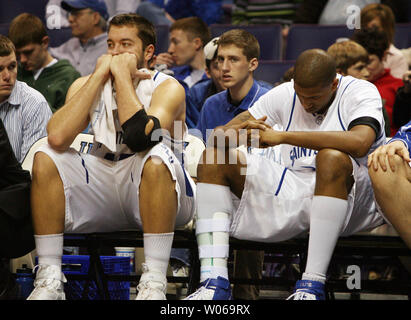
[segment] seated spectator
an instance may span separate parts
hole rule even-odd
[[[384,62],[384,68],[390,69],[393,77],[402,78],[403,74],[409,69],[406,59],[401,51],[394,46],[395,24],[395,18],[392,10],[387,5],[379,4],[371,4],[364,7],[361,11],[361,28],[377,28],[381,32],[386,33],[389,41],[389,47],[386,59]]]
[[[327,49],[327,53],[335,59],[337,73],[339,73],[344,76],[349,75],[359,79],[368,80],[369,76],[369,72],[367,68],[368,60],[368,52],[361,45],[356,42],[349,40],[343,41],[334,43]]]
[[[167,53],[160,53],[156,58],[157,68],[160,72],[164,68],[157,66],[163,64],[172,69],[174,77],[184,85],[186,89],[191,87],[200,80],[207,78],[205,71],[205,67],[204,46],[210,41],[210,32],[208,26],[200,19],[196,17],[191,17],[178,20],[170,27],[170,44]]]
[[[367,68],[368,63],[369,59],[368,56],[368,52],[359,43],[349,40],[335,43],[328,48],[327,53],[332,56],[335,60],[337,69],[336,68],[337,72],[344,76],[349,75],[359,79],[368,80],[370,74]],[[383,110],[385,125],[385,132],[388,137],[390,134],[390,123],[388,115],[384,107]]]
[[[384,102],[384,107],[386,110],[390,120],[391,136],[395,134],[398,129],[392,121],[393,107],[397,91],[399,87],[403,86],[403,81],[392,76],[389,69],[384,68],[384,64],[383,63],[386,58],[389,42],[385,33],[382,33],[375,29],[362,29],[355,32],[352,39],[362,45],[367,51],[369,55],[369,62],[367,67],[370,74],[368,80],[376,86]]]
[[[59,24],[58,28],[65,27],[69,27],[70,25],[67,18],[67,11],[61,8],[61,4],[62,0],[49,0],[46,6],[46,14],[47,28],[51,29],[55,29],[56,27],[55,23],[56,15],[60,15],[56,18],[59,19]],[[136,12],[137,8],[142,0],[105,0],[107,11],[110,17],[123,13]],[[49,23],[49,21],[52,22],[54,23]]]
[[[403,77],[404,86],[399,88],[396,95],[395,102],[393,108],[393,115],[392,117],[394,125],[398,128],[406,124],[409,119],[411,119],[411,107],[410,109],[411,103],[411,71],[406,72]]]
[[[199,81],[188,90],[186,98],[186,120],[188,128],[192,128],[196,126],[199,118],[199,115],[206,99],[211,96],[226,89],[222,80],[221,72],[218,66],[217,58],[218,36],[209,42],[204,48],[206,66],[205,71],[208,78]]]
[[[19,66],[17,79],[26,83],[42,93],[46,99],[53,113],[64,104],[67,91],[73,81],[81,76],[67,60],[58,60],[52,57],[48,51],[49,39],[47,35],[45,27],[39,18],[28,13],[23,13],[12,20],[9,30],[9,37],[16,47],[17,55],[21,65]]]
[[[219,93],[208,98],[205,102],[200,114],[200,118],[196,128],[201,132],[204,142],[207,142],[207,129],[212,129],[225,124],[240,113],[246,110],[265,93],[272,88],[253,79],[253,72],[258,66],[258,61],[260,53],[260,47],[256,38],[247,31],[239,29],[234,29],[224,33],[218,40],[217,60],[219,69],[221,70],[222,82],[227,89]]]
[[[97,59],[107,51],[107,43],[106,22],[109,16],[107,10],[104,0],[67,0],[61,2],[61,7],[69,12],[68,18],[73,37],[58,47],[49,49],[52,56],[58,59],[67,59],[76,69],[83,76],[87,75],[92,73],[95,67]]]
[[[203,20],[208,25],[221,22],[223,14],[222,4],[222,0],[197,1],[179,0],[145,0],[137,7],[137,13],[149,20],[155,25],[170,25],[179,19],[189,17],[197,17]]]
[[[401,127],[394,137],[387,144],[376,149],[368,158],[369,175],[370,175],[376,200],[379,206],[379,210],[393,226],[402,238],[409,248],[411,248],[411,215],[410,213],[411,203],[409,195],[411,191],[411,170],[410,166],[411,140],[411,120],[406,125]]]
[[[4,36],[0,35],[0,117],[8,134],[13,151],[18,162],[22,163],[28,151],[34,142],[47,135],[46,128],[48,121],[52,114],[47,102],[40,92],[30,87],[25,83],[17,80],[17,65],[16,50],[11,40]]]

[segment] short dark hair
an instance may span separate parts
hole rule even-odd
[[[319,49],[309,49],[300,54],[296,61],[294,71],[294,82],[298,84],[300,87],[307,88],[313,88],[319,86],[324,87],[330,85],[336,77],[336,65],[333,58],[323,50]]]
[[[386,33],[378,31],[375,27],[371,29],[360,29],[354,32],[352,40],[358,43],[364,47],[370,55],[373,54],[377,56],[381,61],[386,51],[389,47],[389,41]]]
[[[120,14],[113,17],[109,24],[109,31],[112,26],[134,26],[138,31],[137,35],[141,40],[143,44],[143,51],[148,45],[152,44],[154,47],[156,44],[156,33],[154,25],[150,21],[143,17],[139,15],[132,13],[128,13],[124,14]]]
[[[243,53],[246,57],[248,61],[254,58],[259,58],[260,54],[260,48],[259,43],[255,36],[247,31],[242,29],[233,29],[226,32],[221,35],[218,41],[218,46],[230,45],[234,45],[241,49],[242,49]]]
[[[43,39],[47,34],[45,27],[42,21],[36,16],[32,14],[28,13],[22,13],[13,19],[10,25],[8,35],[9,39],[13,42],[16,48],[20,48],[27,45],[32,43],[37,44],[41,44]]]
[[[0,35],[0,57],[3,57],[8,56],[12,53],[16,54],[16,50],[14,45],[10,39],[3,35]]]
[[[172,24],[170,28],[170,32],[174,30],[181,30],[185,32],[191,36],[191,40],[197,37],[201,39],[203,48],[211,39],[211,34],[207,24],[201,19],[197,17],[188,17],[186,18],[182,18],[177,20]]]

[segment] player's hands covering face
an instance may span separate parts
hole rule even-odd
[[[136,55],[126,52],[113,56],[110,65],[110,71],[114,77],[120,77],[124,76],[128,74],[131,76],[132,80],[137,79],[148,79],[152,77],[148,74],[137,70],[137,59]]]
[[[95,72],[93,72],[97,74],[102,77],[103,77],[104,81],[103,82],[107,81],[111,73],[110,72],[110,67],[111,61],[113,56],[109,54],[105,54],[101,56],[100,56],[97,61],[96,63]]]

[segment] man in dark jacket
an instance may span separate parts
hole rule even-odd
[[[35,246],[30,211],[30,188],[31,182],[30,173],[22,169],[21,165],[16,159],[3,123],[0,118],[0,300],[9,298],[13,298],[7,295],[13,287],[14,281],[9,269],[9,259],[21,257],[33,250]]]

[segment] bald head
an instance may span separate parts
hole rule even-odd
[[[332,57],[323,50],[319,49],[309,49],[300,54],[295,63],[294,82],[303,88],[324,87],[332,83],[336,76],[336,64]]]

